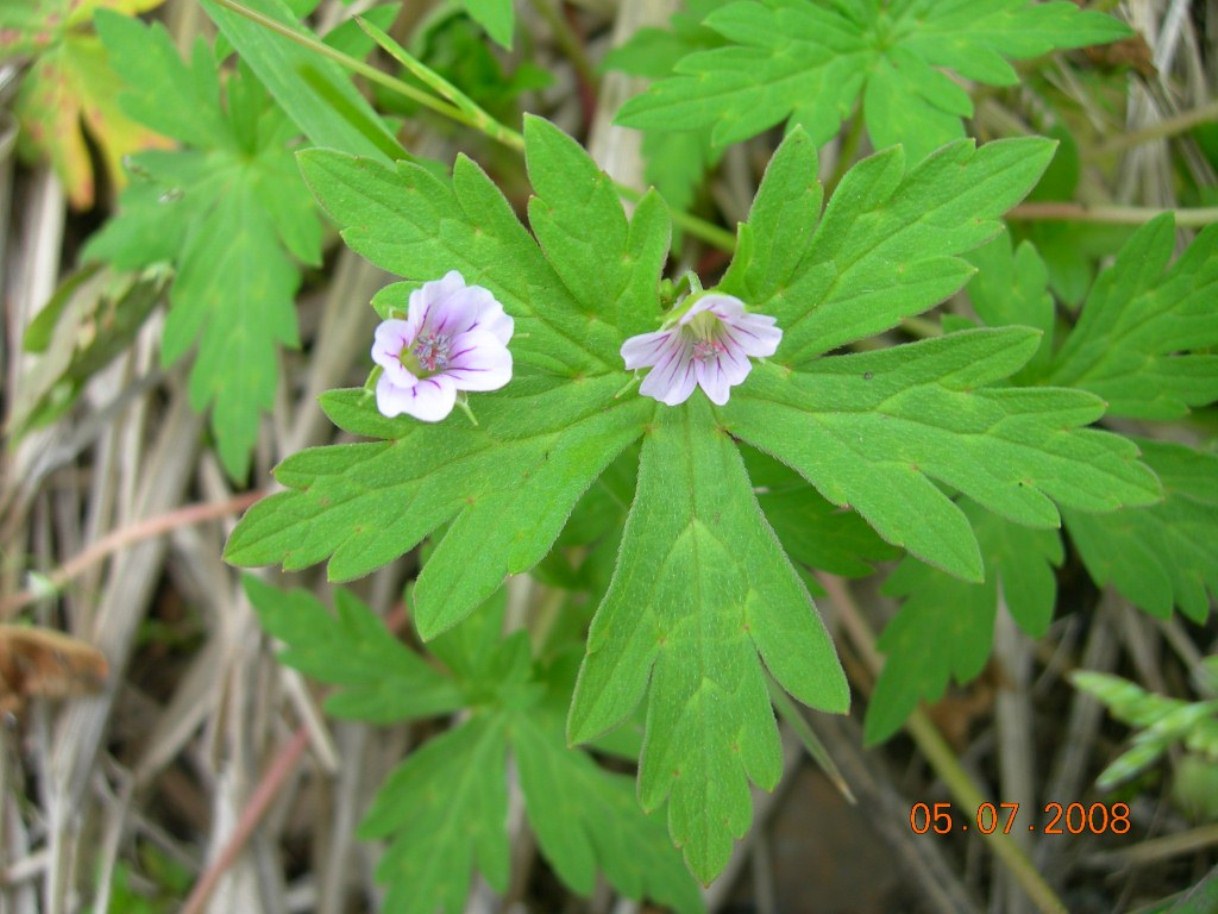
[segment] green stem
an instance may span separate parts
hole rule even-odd
[[[669,211],[672,221],[692,236],[729,253],[733,253],[735,249],[735,235],[726,229],[702,219],[669,207]],[[636,203],[642,199],[642,193],[624,184],[614,181],[613,186],[622,198]]]
[[[376,43],[399,63],[434,92],[448,100],[469,120],[462,121],[496,141],[517,151],[525,149],[522,135],[496,120],[468,96],[438,73],[428,67],[408,52],[390,36],[370,21],[357,17],[357,23]]]
[[[1145,143],[1168,138],[1198,125],[1218,119],[1218,100],[1173,117],[1165,119],[1142,129],[1119,135],[1098,146],[1091,155],[1098,158],[1110,154],[1124,151]]]
[[[1007,214],[1007,218],[1017,220],[1074,221],[1132,225],[1141,225],[1164,213],[1173,212],[1177,226],[1197,228],[1218,222],[1218,207],[1187,209],[1173,209],[1111,205],[1091,205],[1063,202],[1034,202],[1018,205]]]
[[[317,53],[334,61],[345,68],[422,105],[450,119],[469,127],[518,152],[523,150],[524,144],[521,135],[500,123],[474,105],[480,115],[436,98],[359,60],[328,46],[312,35],[300,32],[232,0],[214,0],[217,4]],[[671,220],[692,236],[730,253],[735,250],[735,234],[705,220],[670,208]],[[615,181],[613,187],[624,198],[637,203],[642,197],[641,193]],[[454,92],[459,91],[428,69],[431,78],[424,81],[431,85],[437,79]],[[414,69],[399,57],[404,66]],[[361,23],[368,32],[368,23]],[[410,60],[415,60],[403,51]]]
[[[783,689],[768,676],[766,680],[772,704],[782,719],[789,725],[808,753],[847,801],[856,806],[857,801],[840,770],[804,716]]]
[[[915,316],[903,318],[901,322],[902,328],[912,335],[920,339],[936,338],[943,335],[941,324],[929,319]]]
[[[311,35],[298,32],[290,27],[232,0],[214,0],[217,4],[325,57],[381,86],[397,93],[443,116],[484,132],[469,115],[454,106],[389,75],[370,65],[333,48]],[[503,142],[501,137],[491,137]]]

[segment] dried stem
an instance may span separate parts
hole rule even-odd
[[[309,742],[309,730],[302,726],[279,752],[252,795],[227,844],[195,885],[180,914],[202,914],[212,893],[225,873],[237,858],[277,794],[296,767]]]
[[[259,490],[239,495],[225,501],[187,506],[111,532],[45,577],[52,591],[57,591],[96,563],[127,546],[164,534],[178,528],[239,513],[261,498],[265,493]],[[46,587],[23,591],[0,601],[0,620],[6,620],[26,606],[47,595]]]

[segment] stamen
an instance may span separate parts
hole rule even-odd
[[[448,337],[431,333],[424,333],[417,338],[412,348],[413,353],[423,371],[432,372],[442,371],[448,366],[451,346],[451,341]]]
[[[700,339],[695,342],[693,346],[693,356],[697,361],[704,362],[711,361],[727,351],[726,347],[723,343],[716,339]]]

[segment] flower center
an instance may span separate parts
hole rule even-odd
[[[711,339],[698,339],[693,346],[693,358],[701,362],[711,361],[727,351],[725,345],[717,340]]]
[[[708,311],[703,311],[693,316],[687,326],[688,332],[694,337],[693,352],[693,358],[701,362],[707,362],[715,359],[726,352],[726,346],[717,338],[722,328],[720,319],[714,314]]]
[[[449,364],[451,341],[449,337],[432,333],[422,333],[409,349],[403,349],[398,357],[405,368],[417,377],[424,377],[444,370]]]

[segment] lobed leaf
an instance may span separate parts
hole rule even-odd
[[[336,716],[385,724],[451,712],[465,706],[465,694],[451,679],[438,672],[389,633],[382,620],[346,589],[335,590],[336,614],[331,614],[313,595],[304,590],[282,591],[246,574],[242,583],[264,629],[287,646],[278,656],[279,661],[319,681],[343,687],[328,697],[325,708]]]
[[[318,200],[340,225],[346,244],[373,263],[402,277],[428,280],[457,268],[468,282],[488,288],[517,322],[511,349],[518,363],[570,376],[607,371],[620,365],[618,336],[602,316],[587,313],[561,283],[497,187],[475,163],[463,156],[458,158],[451,181],[438,178],[417,164],[399,161],[395,170],[371,159],[361,159],[328,150],[309,150],[299,155],[302,172]]]
[[[511,728],[512,751],[517,762],[527,815],[544,854],[564,883],[581,895],[590,895],[595,888],[598,869],[603,871],[608,882],[628,898],[650,898],[683,914],[705,911],[703,900],[661,822],[644,814],[636,801],[633,778],[601,770],[586,753],[567,748],[561,729],[547,726],[547,718],[521,714],[515,716]]]
[[[781,755],[758,653],[781,685],[806,704],[834,711],[843,711],[848,701],[844,675],[811,601],[759,511],[740,458],[724,432],[714,426],[707,404],[697,397],[679,408],[660,410],[643,444],[637,494],[627,522],[613,582],[593,621],[568,723],[570,740],[584,742],[623,722],[647,694],[647,735],[640,767],[639,799],[648,811],[669,799],[668,828],[697,877],[708,882],[725,864],[733,838],[742,835],[750,823],[749,779],[771,788],[781,772]]]
[[[748,220],[738,226],[738,238],[733,258],[720,287],[747,302],[769,302],[794,279],[811,249],[814,230],[820,218],[824,193],[818,177],[819,164],[815,146],[806,132],[796,127],[783,141],[771,158],[750,209]]]
[[[667,213],[660,199],[651,192],[642,198],[631,221],[625,217],[615,185],[576,142],[545,120],[529,116],[524,123],[529,175],[535,194],[529,201],[529,223],[550,266],[589,319],[603,321],[620,328],[622,336],[653,330],[659,322],[658,285],[668,254],[670,235]]]
[[[222,464],[235,479],[247,476],[250,456],[258,437],[261,413],[271,410],[278,381],[278,346],[298,347],[294,296],[300,280],[298,269],[278,243],[272,221],[254,198],[254,192],[246,176],[232,173],[231,181],[220,181],[215,206],[200,217],[179,257],[180,267],[170,293],[172,306],[165,325],[161,352],[166,363],[172,363],[192,347],[198,346],[189,386],[192,408],[201,412],[209,408]]]
[[[427,639],[456,623],[500,585],[504,576],[526,570],[545,556],[580,495],[625,446],[638,437],[654,403],[634,397],[616,401],[622,383],[619,326],[651,329],[656,321],[659,273],[667,256],[668,222],[657,198],[645,198],[628,221],[608,180],[573,142],[537,118],[526,124],[527,163],[539,194],[530,207],[541,248],[524,229],[497,188],[470,160],[459,159],[450,182],[407,162],[392,170],[375,162],[320,150],[300,156],[306,177],[342,226],[347,243],[377,264],[405,276],[432,277],[454,267],[495,294],[517,321],[512,348],[519,372],[509,390],[479,398],[482,427],[475,430],[451,422],[425,430],[406,420],[390,421],[376,414],[367,394],[350,394],[327,401],[333,418],[353,432],[398,439],[391,445],[325,449],[292,458],[279,468],[280,480],[303,491],[278,497],[251,511],[230,542],[228,556],[238,562],[282,561],[286,567],[301,567],[331,556],[329,575],[343,579],[363,574],[396,557],[451,520],[418,582],[416,622]],[[409,287],[392,286],[395,300]],[[481,555],[475,566],[467,560],[473,550]],[[539,372],[557,372],[566,382]]]
[[[785,335],[775,359],[795,367],[822,353],[891,328],[901,320],[929,309],[964,286],[974,269],[959,256],[986,242],[1002,228],[998,217],[1025,196],[1052,155],[1052,144],[1037,137],[997,141],[975,149],[969,141],[943,148],[906,173],[900,148],[894,148],[859,162],[844,176],[823,214],[795,273],[768,277],[768,286],[777,290],[771,297],[750,302],[756,310],[775,316]]]
[[[1046,388],[1020,389],[982,387],[1015,372],[1039,345],[1037,332],[1023,328],[973,330],[877,352],[819,359],[803,372],[792,372],[773,365],[760,366],[721,412],[727,430],[796,469],[832,503],[855,508],[884,539],[965,580],[981,581],[982,561],[973,532],[959,508],[934,484],[938,481],[961,491],[995,513],[1019,524],[1044,528],[1059,525],[1055,503],[1091,511],[1111,511],[1122,505],[1146,505],[1161,496],[1154,474],[1135,461],[1137,447],[1120,436],[1083,427],[1102,415],[1102,403],[1085,392]]]
[[[815,596],[822,591],[814,576],[804,570],[816,570],[853,579],[873,574],[877,563],[900,558],[900,552],[882,540],[857,513],[839,508],[826,500],[798,474],[782,463],[752,448],[742,447],[742,454],[759,504],[788,556],[800,571],[804,583]]]
[[[617,121],[627,126],[657,131],[686,131],[713,127],[712,143],[718,147],[750,138],[779,123],[804,127],[819,145],[834,136],[862,98],[862,116],[876,148],[902,143],[915,163],[939,146],[965,136],[962,119],[973,115],[970,96],[939,67],[981,83],[1010,86],[1017,77],[1007,61],[1124,38],[1131,31],[1115,19],[1061,1],[1039,4],[1018,0],[906,0],[884,5],[863,0],[818,5],[801,0],[743,0],[709,11],[702,24],[726,40],[725,46],[703,49],[696,43],[673,66],[674,73],[622,107]],[[659,45],[660,53],[671,53],[671,46]]]
[[[330,579],[345,580],[363,575],[409,550],[443,523],[454,520],[420,577],[416,595],[416,623],[428,639],[461,619],[500,585],[505,575],[526,571],[546,554],[578,498],[619,451],[638,436],[651,406],[637,398],[618,402],[612,397],[621,379],[607,376],[581,381],[521,383],[478,399],[479,427],[457,420],[435,425],[418,425],[393,442],[315,448],[291,457],[276,469],[278,480],[297,491],[275,495],[252,507],[227,544],[226,558],[240,564],[282,563],[286,569],[306,567],[330,556]],[[476,552],[481,559],[472,565],[467,557]],[[376,409],[365,401],[362,409],[372,414]]]
[[[115,61],[115,66],[123,81],[122,107],[132,117],[162,134],[188,145],[206,148],[227,146],[233,142],[233,130],[221,107],[221,87],[210,47],[201,37],[193,45],[190,65],[186,64],[164,28],[158,24],[149,26],[136,19],[103,11],[96,18],[98,31]]]
[[[406,153],[379,116],[351,82],[350,75],[336,63],[308,48],[210,0],[200,0],[204,10],[253,70],[287,115],[313,143],[388,162],[405,157]],[[283,0],[242,0],[246,7],[300,35],[312,36]]]
[[[1218,345],[1218,311],[1212,304],[1218,289],[1218,225],[1203,230],[1175,263],[1168,267],[1174,244],[1174,222],[1171,214],[1163,214],[1139,229],[1118,254],[1114,265],[1099,276],[1080,314],[1079,320],[1058,352],[1049,373],[1049,382],[1087,389],[1108,401],[1109,414],[1142,419],[1166,420],[1182,417],[1192,408],[1218,400],[1218,356],[1202,350]]]
[[[962,287],[974,270],[961,256],[1001,230],[1000,216],[1027,193],[1051,155],[1052,147],[1040,139],[1000,141],[976,149],[964,142],[942,149],[906,175],[900,149],[895,148],[859,162],[844,177],[821,217],[822,190],[817,178],[817,158],[811,139],[798,128],[786,138],[770,161],[746,223],[740,225],[737,251],[721,287],[749,303],[752,309],[775,316],[785,335],[775,359],[796,366],[839,346],[891,328],[905,318],[927,310]]]
[[[801,109],[801,122],[819,143],[836,133],[842,119],[848,116],[862,83],[862,73],[875,56],[858,24],[850,21],[836,9],[809,3],[732,3],[712,12],[703,23],[729,41],[724,47],[695,51],[676,63],[677,75],[654,84],[646,94],[631,100],[620,110],[617,121],[626,126],[649,129],[690,130],[713,125],[712,143],[720,147],[756,135]]]
[[[1134,439],[1143,452],[1143,459],[1161,480],[1166,495],[1162,502],[1145,507],[1127,509],[1099,517],[1073,511],[1066,512],[1067,527],[1092,578],[1101,586],[1110,584],[1139,607],[1160,618],[1169,618],[1173,605],[1178,605],[1187,617],[1201,624],[1209,616],[1211,601],[1218,593],[1218,457],[1172,443]]]
[[[447,530],[420,575],[415,591],[417,623],[421,637],[428,639],[452,625],[503,583],[504,577],[529,570],[547,554],[581,495],[627,445],[639,438],[641,421],[651,407],[638,400],[617,408],[608,407],[557,435],[547,436],[543,448],[532,448],[532,465],[523,469],[512,486],[499,485],[479,496],[466,496],[466,506]],[[478,555],[478,562],[470,563],[469,556]]]
[[[981,673],[991,652],[999,596],[1024,631],[1037,638],[1047,630],[1056,600],[1055,569],[1065,558],[1060,536],[1054,531],[1028,529],[1006,521],[966,500],[960,507],[977,535],[985,565],[985,582],[970,584],[908,557],[885,582],[884,593],[905,599],[898,614],[888,623],[877,645],[888,656],[867,708],[864,735],[868,745],[884,741],[899,729],[920,700],[935,701],[942,697],[951,678],[963,685]]]
[[[277,349],[298,346],[294,298],[301,277],[293,258],[308,263],[320,263],[321,228],[315,209],[303,191],[289,146],[294,130],[242,67],[226,83],[223,107],[216,61],[204,42],[196,43],[190,66],[181,59],[163,26],[99,12],[98,29],[129,89],[120,101],[132,115],[192,146],[177,152],[150,152],[134,157],[134,169],[141,179],[121,197],[120,211],[89,244],[86,253],[130,269],[170,260],[176,268],[162,347],[162,359],[170,365],[197,345],[197,356],[190,375],[191,405],[198,411],[209,409],[222,463],[232,478],[246,478],[263,411],[271,408],[278,380]]]
[[[362,839],[391,838],[391,843],[377,866],[377,878],[388,886],[382,909],[388,914],[457,914],[464,910],[474,868],[500,893],[507,889],[510,874],[509,845],[505,824],[508,816],[506,765],[507,744],[504,722],[498,715],[476,714],[463,724],[432,739],[410,755],[383,783],[358,831]]]
[[[714,10],[726,5],[732,0],[689,0],[671,17],[668,29],[645,27],[637,30],[626,42],[607,53],[602,64],[604,69],[621,70],[634,75],[657,79],[667,76],[682,58],[695,51],[709,49],[723,44],[725,40],[714,31],[702,25],[703,20]]]

